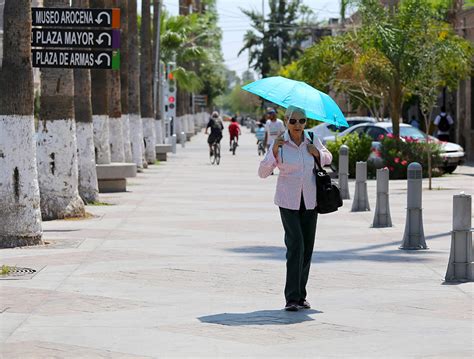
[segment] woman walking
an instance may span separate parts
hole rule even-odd
[[[293,107],[289,107],[285,115],[286,131],[273,141],[264,159],[260,164],[258,173],[261,178],[265,178],[272,174],[274,169],[278,168],[280,172],[278,178],[275,197],[275,203],[279,208],[285,235],[287,266],[285,293],[286,302],[285,310],[292,311],[312,308],[306,298],[307,294],[306,289],[310,268],[315,236],[317,217],[316,180],[313,171],[315,159],[320,161],[321,167],[330,164],[333,157],[316,136],[313,141],[304,130],[306,119],[305,110]]]

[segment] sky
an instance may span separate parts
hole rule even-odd
[[[243,44],[243,36],[248,29],[251,29],[250,22],[246,16],[242,14],[239,8],[251,9],[255,9],[261,12],[262,4],[262,0],[217,0],[217,7],[219,15],[219,25],[223,31],[222,50],[226,65],[230,69],[236,71],[239,76],[248,68],[248,55],[247,50],[238,57],[237,55]],[[304,3],[315,11],[318,20],[323,20],[332,17],[339,17],[339,0],[303,0]],[[177,14],[179,8],[178,4],[180,0],[163,0],[164,7],[172,14]],[[265,12],[269,12],[268,0],[264,0]],[[140,5],[142,1],[137,1]]]

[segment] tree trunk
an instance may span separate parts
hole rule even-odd
[[[143,167],[143,163],[142,159],[143,155],[143,131],[142,122],[140,114],[140,92],[139,83],[140,79],[139,72],[138,34],[137,23],[137,0],[128,0],[128,35],[127,40],[129,59],[128,105],[130,124],[130,132],[132,152],[133,161],[137,166],[138,171],[142,171]]]
[[[120,70],[111,70],[107,72],[109,77],[108,86],[109,106],[108,110],[109,120],[109,134],[111,157],[111,162],[125,162],[124,144],[123,135],[123,128],[121,118],[122,114],[121,97],[121,87]],[[106,6],[111,6],[115,8],[119,6],[118,0],[108,0]]]
[[[72,69],[42,68],[41,75],[40,119],[37,136],[37,156],[38,174],[41,202],[41,211],[44,220],[50,220],[85,216],[84,204],[78,193],[78,173],[76,127],[74,116],[74,81]],[[69,0],[45,0],[44,7],[69,7]]]
[[[94,152],[94,141],[92,117],[91,88],[91,83],[90,70],[86,69],[74,69],[74,102],[77,140],[78,168],[79,183],[78,184],[79,194],[83,201],[87,203],[98,201],[98,185],[96,167]],[[89,8],[89,0],[73,0],[72,6],[78,8]]]
[[[111,160],[110,144],[109,129],[108,102],[108,83],[109,77],[106,70],[93,69],[91,72],[91,89],[92,109],[93,117],[94,137],[95,155],[97,164],[109,164]],[[93,0],[90,5],[91,8],[105,8],[105,0]]]
[[[33,76],[31,60],[31,6],[30,1],[22,0],[7,0],[4,9],[3,61],[0,70],[0,214],[0,248],[41,244],[42,231],[41,226],[40,199],[38,186],[36,160],[33,107],[34,98],[33,91]]]
[[[156,142],[153,107],[152,82],[153,72],[151,51],[152,47],[151,40],[151,23],[150,0],[142,0],[142,15],[140,39],[140,85],[141,113],[143,124],[145,151],[145,155],[146,161],[150,164],[154,164],[156,160],[156,152],[155,148]]]
[[[120,67],[121,93],[122,121],[125,162],[133,162],[131,149],[128,101],[129,63],[128,34],[128,0],[120,0],[121,18],[121,44],[120,53],[121,63]]]
[[[398,138],[400,133],[399,128],[400,128],[399,124],[401,115],[402,99],[402,91],[400,81],[397,76],[393,82],[390,91],[391,98],[390,99],[390,114],[393,126],[393,135]]]
[[[160,47],[160,25],[161,23],[159,18],[161,15],[161,0],[154,0],[154,4],[153,29],[154,29],[153,36],[153,53],[154,73],[157,72],[158,74],[155,84],[155,75],[153,78],[153,95],[155,118],[156,144],[164,144],[162,114],[161,110],[162,106],[161,80],[162,72],[161,74]],[[159,68],[155,68],[156,65]]]

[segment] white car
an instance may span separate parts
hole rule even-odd
[[[453,143],[440,141],[433,136],[429,136],[430,140],[441,145],[441,156],[443,160],[443,170],[448,173],[453,173],[456,167],[464,162],[465,154],[464,150],[460,145]],[[375,123],[364,123],[349,128],[337,135],[341,137],[351,133],[366,134],[372,138],[372,148],[378,148],[380,145],[379,138],[380,134],[385,136],[393,132],[391,122],[379,122]],[[428,137],[428,135],[416,128],[408,124],[400,123],[400,137],[403,138],[411,137],[411,138],[423,141]],[[325,142],[335,140],[335,135],[324,137]]]
[[[338,131],[341,132],[345,130],[345,127],[338,127],[332,124],[322,123],[310,129],[318,138],[320,138],[323,144],[325,143],[325,138],[330,136],[334,136]],[[372,117],[365,117],[361,116],[359,117],[347,117],[346,120],[349,124],[349,128],[356,125],[363,123],[374,123],[378,121]]]

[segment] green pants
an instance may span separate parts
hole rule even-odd
[[[301,199],[301,208],[298,210],[285,209],[280,207],[280,212],[285,234],[285,244],[287,248],[286,259],[287,272],[286,276],[285,295],[286,301],[298,301],[301,299],[306,299],[306,285],[308,280],[315,238],[315,234],[317,221],[317,213],[315,209],[309,211],[305,208],[303,199]]]

